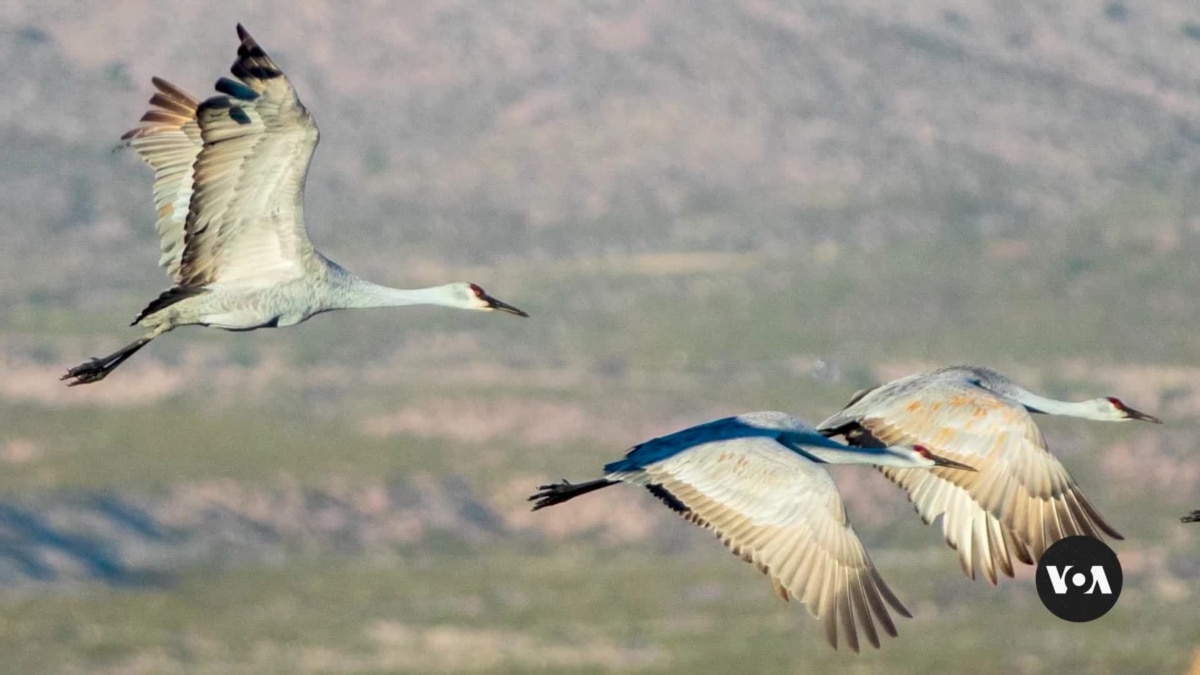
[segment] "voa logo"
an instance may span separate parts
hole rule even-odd
[[[1088,574],[1081,572],[1076,572],[1070,576],[1070,585],[1076,588],[1083,588],[1085,584],[1089,586],[1082,592],[1086,594],[1099,593],[1109,595],[1113,592],[1105,571],[1102,565],[1092,565]],[[1047,564],[1046,568],[1054,594],[1062,595],[1068,592],[1067,574],[1073,569],[1072,564],[1060,567]]]
[[[1037,563],[1036,584],[1039,596],[1046,608],[1060,618],[1075,622],[1092,621],[1104,615],[1115,605],[1120,594],[1123,578],[1121,567],[1115,552],[1099,539],[1085,536],[1075,536],[1062,539],[1049,547]]]

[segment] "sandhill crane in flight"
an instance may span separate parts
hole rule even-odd
[[[971,472],[971,467],[934,454],[921,445],[856,449],[824,437],[795,417],[782,412],[756,412],[712,421],[639,444],[628,451],[624,458],[606,465],[604,478],[577,484],[563,482],[543,486],[531,499],[535,511],[620,482],[646,487],[657,498],[695,524],[715,532],[726,546],[769,576],[776,592],[785,600],[795,596],[823,623],[827,639],[837,649],[839,623],[850,650],[859,651],[858,631],[861,627],[870,645],[879,648],[876,620],[889,636],[898,635],[887,606],[905,617],[911,616],[880,576],[846,518],[844,505],[830,476],[819,464],[870,464],[893,467],[944,467],[948,470]]]
[[[479,285],[464,282],[411,290],[384,287],[361,279],[317,252],[308,238],[303,217],[303,191],[308,167],[318,140],[318,128],[286,76],[240,24],[236,27],[241,42],[232,72],[238,79],[219,78],[215,87],[220,94],[200,103],[171,83],[155,77],[152,81],[157,89],[139,127],[122,136],[155,171],[154,196],[162,253],[160,261],[175,285],[150,303],[132,323],[148,329],[144,336],[106,357],[93,359],[69,370],[63,377],[71,386],[99,381],[154,338],[182,325],[200,325],[238,331],[292,325],[329,310],[428,304],[475,310],[499,310],[522,316],[528,314],[487,294]]]
[[[917,471],[899,467],[882,467],[881,471],[904,490],[927,525],[941,515],[945,541],[957,551],[962,570],[973,580],[979,571],[993,584],[997,584],[997,570],[1013,577],[1012,557],[1032,565],[1050,545],[1065,537],[1077,535],[1123,537],[1101,517],[1060,462],[1049,451],[1031,413],[1072,416],[1086,419],[1112,421],[1137,420],[1160,423],[1159,419],[1131,408],[1111,396],[1079,402],[1058,401],[1031,393],[995,371],[977,366],[957,366],[905,377],[857,394],[845,409],[820,423],[817,430],[829,437],[842,436],[850,445],[864,447],[922,443],[977,469],[974,473],[937,469]]]

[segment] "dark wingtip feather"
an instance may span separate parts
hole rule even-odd
[[[860,653],[860,645],[851,607],[850,602],[848,598],[840,598],[836,601],[835,608],[840,621],[847,645],[852,652],[856,653]]]
[[[250,124],[252,120],[251,119],[244,109],[235,106],[230,108],[229,114],[232,119],[239,124],[243,125]]]
[[[252,80],[270,80],[282,76],[282,72],[265,51],[239,23],[238,32],[241,42],[237,51],[237,59],[231,68],[231,72],[237,77],[253,86]]]
[[[913,618],[911,613],[878,574],[875,571],[872,575],[877,589],[884,600],[894,610],[901,615],[907,618]]]
[[[850,601],[859,625],[863,628],[867,641],[873,648],[878,649],[881,643],[874,623],[874,619],[869,607],[865,585],[862,578],[858,576],[850,587]]]
[[[227,109],[233,106],[233,101],[228,95],[219,95],[213,96],[203,101],[198,108],[199,111],[212,110]]]
[[[650,484],[646,486],[648,491],[671,509],[677,513],[684,513],[690,511],[688,507],[660,484]]]
[[[210,110],[227,110],[229,117],[239,124],[244,125],[252,123],[252,120],[243,107],[236,104],[234,99],[226,95],[212,96],[199,105],[199,111]]]
[[[244,83],[235,81],[228,78],[222,77],[215,83],[215,89],[220,92],[241,100],[248,101],[253,101],[259,98],[260,94]]]
[[[868,582],[863,584],[863,590],[868,604],[872,612],[878,620],[880,625],[887,634],[892,637],[896,637],[898,632],[877,587],[877,582],[874,574],[866,581]]]

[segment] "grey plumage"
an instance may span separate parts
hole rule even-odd
[[[318,128],[286,76],[240,24],[238,57],[230,71],[239,79],[220,78],[215,87],[222,94],[199,102],[168,81],[152,78],[156,91],[140,126],[122,136],[155,171],[154,196],[162,253],[160,262],[175,284],[149,304],[133,322],[148,330],[141,338],[108,356],[88,361],[70,370],[61,378],[74,385],[99,381],[154,338],[179,326],[198,325],[238,330],[294,325],[319,313],[338,309],[432,304],[472,310],[500,310],[526,317],[527,313],[487,295],[478,285],[460,282],[424,289],[394,289],[366,282],[316,252],[308,237],[303,218],[303,185],[319,136]]]

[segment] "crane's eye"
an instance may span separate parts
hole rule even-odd
[[[1127,408],[1124,403],[1119,399],[1115,397],[1107,397],[1107,400],[1118,410],[1125,411]]]
[[[479,286],[475,284],[470,284],[470,289],[476,298],[482,299],[485,295],[484,290]]]

